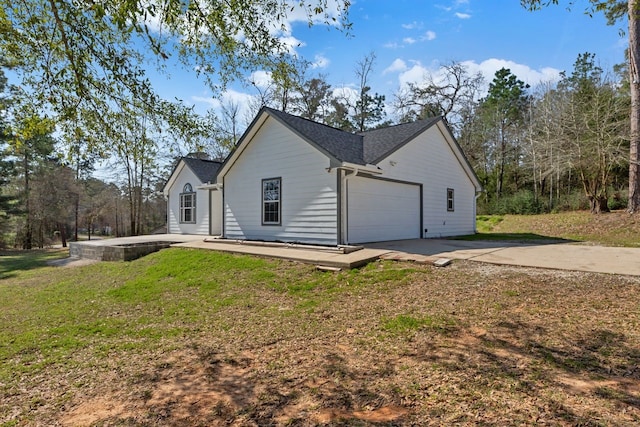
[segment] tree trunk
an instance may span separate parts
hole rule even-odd
[[[80,193],[76,194],[75,203],[75,212],[74,233],[74,241],[78,242],[78,233],[79,207],[79,203]]]
[[[593,214],[598,214],[610,212],[608,205],[608,200],[606,196],[589,196],[590,212]]]
[[[67,248],[67,229],[66,231],[67,225],[64,223],[58,223],[58,228],[60,232],[61,243],[63,248]]]
[[[632,213],[640,209],[640,154],[639,150],[640,140],[640,76],[639,72],[640,60],[640,29],[640,13],[638,0],[628,0],[629,14],[629,61],[631,106],[630,117],[630,148],[629,179],[628,210]]]
[[[32,249],[33,240],[32,217],[31,209],[30,204],[30,191],[29,168],[29,157],[26,151],[23,159],[24,167],[24,180],[25,202],[26,217],[25,234],[23,240],[23,249],[28,250]]]

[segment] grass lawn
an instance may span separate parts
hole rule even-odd
[[[60,252],[10,253],[0,254],[0,426],[153,426],[470,425],[538,425],[624,426],[640,424],[640,278],[496,266],[460,261],[441,269],[411,263],[377,262],[357,270],[334,273],[315,271],[311,265],[178,248],[164,250],[131,262],[106,262],[72,268],[44,266],[44,260],[62,256]]]
[[[468,240],[518,240],[522,241],[543,240],[566,240],[613,246],[640,247],[640,217],[619,211],[598,215],[593,215],[585,211],[577,211],[552,214],[530,215],[482,215],[477,218],[477,234],[472,236],[463,236]]]

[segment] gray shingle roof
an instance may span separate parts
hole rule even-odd
[[[363,140],[362,136],[343,131],[335,128],[293,115],[269,108],[265,108],[271,115],[279,119],[305,139],[312,144],[318,147],[337,159],[341,161],[361,164],[365,164],[363,157]]]
[[[202,183],[213,183],[220,168],[222,163],[217,161],[205,160],[195,158],[187,157],[183,157],[182,159],[186,164],[194,173]]]
[[[419,134],[433,125],[441,118],[439,116],[410,123],[403,124],[367,131],[360,134],[364,137],[363,152],[363,157],[366,163],[375,164],[395,151],[407,143]]]
[[[396,150],[441,119],[440,117],[436,117],[411,123],[397,125],[365,132],[358,134],[354,134],[273,109],[264,107],[272,116],[278,119],[309,142],[341,162],[347,162],[364,165],[376,163]]]

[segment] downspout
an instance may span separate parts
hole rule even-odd
[[[477,199],[482,195],[482,191],[477,191],[474,199],[473,212],[473,231],[475,235],[477,232],[477,220],[476,222],[477,214]]]
[[[166,230],[167,234],[171,234],[170,227],[170,197],[168,193],[166,196],[167,203],[166,208],[166,213],[165,217],[166,223]],[[116,223],[117,221],[117,212],[116,214]],[[116,231],[116,236],[117,234],[117,229]]]
[[[340,244],[348,244],[348,191],[347,187],[349,179],[354,176],[357,176],[359,172],[359,168],[339,167],[335,169],[337,170],[351,171],[353,173],[346,174],[343,179],[343,183],[342,187],[344,191],[343,192],[345,199],[343,204],[344,208],[342,219],[343,224],[340,225],[342,232],[342,238],[343,242]]]

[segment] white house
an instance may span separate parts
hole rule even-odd
[[[211,188],[210,184],[215,182],[216,175],[222,164],[221,162],[188,157],[183,157],[177,164],[164,187],[163,192],[167,200],[167,233],[186,234],[220,235],[222,231],[221,206],[222,195],[215,187]]]
[[[170,232],[205,234],[221,234],[224,238],[308,243],[326,245],[350,244],[379,241],[450,236],[475,233],[476,195],[481,191],[481,185],[443,119],[439,117],[356,134],[346,132],[269,108],[263,108],[246,131],[234,150],[217,170],[216,178],[207,184],[202,177],[197,188],[208,192],[208,213],[201,213],[197,207],[193,217],[181,217],[189,202],[184,186],[189,180],[196,181],[188,167],[177,167],[165,187],[165,193],[168,197]]]

